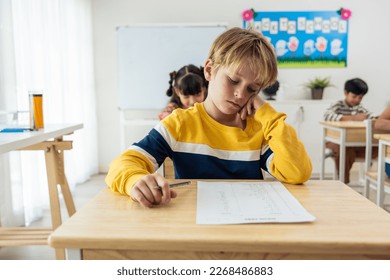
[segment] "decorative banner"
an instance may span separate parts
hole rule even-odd
[[[276,52],[279,68],[341,68],[347,66],[348,28],[348,19],[351,14],[350,10],[344,9],[337,11],[292,12],[256,12],[252,9],[242,12],[244,29],[251,27],[260,32],[270,40],[274,47]]]

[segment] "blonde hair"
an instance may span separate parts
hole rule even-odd
[[[248,30],[236,27],[237,28],[232,28],[221,34],[213,43],[209,51],[208,58],[213,62],[212,74],[214,75],[220,67],[230,68],[234,73],[243,67],[249,67],[252,72],[256,74],[256,81],[260,84],[262,89],[271,85],[276,81],[278,72],[276,56],[272,45],[265,37],[255,30],[250,29]]]

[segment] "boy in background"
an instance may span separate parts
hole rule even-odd
[[[324,113],[324,121],[362,121],[368,118],[376,118],[368,110],[361,105],[361,102],[363,98],[368,91],[368,86],[361,78],[356,78],[345,81],[344,92],[345,99],[341,100],[334,104]],[[347,147],[346,150],[345,175],[345,179],[344,183],[348,184],[350,181],[350,171],[354,162],[355,162],[356,158],[365,158],[365,147]],[[331,142],[327,142],[326,147],[332,150],[334,157],[337,173],[339,172],[340,145]],[[373,149],[373,154],[378,152]]]

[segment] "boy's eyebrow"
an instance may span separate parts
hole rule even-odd
[[[234,76],[235,75],[239,77],[240,78],[241,78],[244,76],[242,75],[238,72],[228,72],[229,77],[230,76]],[[261,88],[261,83],[259,82],[255,82],[251,83],[252,86],[252,84]]]

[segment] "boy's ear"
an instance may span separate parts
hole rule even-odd
[[[211,80],[211,75],[213,63],[212,63],[211,59],[209,59],[205,62],[204,71],[204,75],[206,80],[209,81]]]

